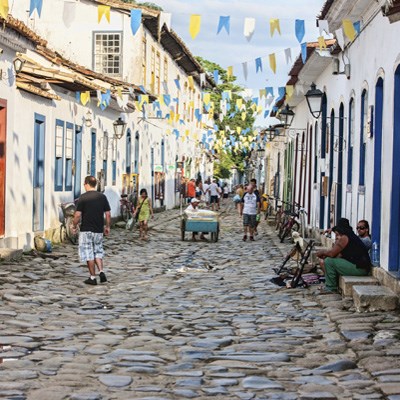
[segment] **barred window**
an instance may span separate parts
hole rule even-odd
[[[114,76],[122,76],[122,38],[121,33],[114,32],[112,33],[95,33],[94,68],[96,72],[107,75]]]

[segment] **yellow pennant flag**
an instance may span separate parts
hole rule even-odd
[[[185,136],[188,137],[190,133],[189,129],[185,130]]]
[[[239,98],[236,100],[236,105],[240,111],[241,108],[243,103],[243,99]]]
[[[189,33],[193,40],[196,38],[200,31],[201,21],[201,15],[192,14],[190,18]]]
[[[250,108],[254,111],[253,112],[257,109],[257,105],[254,103],[253,103]]]
[[[194,90],[194,81],[193,76],[188,76],[188,80],[189,88],[193,90]]]
[[[138,101],[134,101],[135,107],[137,110],[140,110],[139,103]],[[100,105],[99,103],[98,106]]]
[[[241,127],[238,126],[236,129],[238,134],[240,134],[242,130]]]
[[[170,113],[170,119],[173,121],[174,120],[176,116],[175,112],[171,110]]]
[[[117,87],[117,95],[121,100],[122,98],[122,87]]]
[[[185,142],[185,138],[186,140],[185,136],[181,136],[181,141],[184,142]]]
[[[180,118],[180,114],[178,113],[176,113],[175,116],[175,122],[179,122]]]
[[[275,53],[269,55],[269,62],[271,70],[275,73],[276,73],[276,58]]]
[[[242,112],[241,115],[242,122],[243,120],[244,122],[247,116],[247,113],[246,112]]]
[[[227,77],[229,78],[233,76],[233,66],[229,66],[227,69]]]
[[[9,10],[9,7],[8,0],[0,0],[0,16],[4,18],[5,19],[7,19],[8,14]]]
[[[211,94],[209,93],[204,93],[203,96],[203,101],[205,105],[208,105],[210,102],[211,98]]]
[[[266,89],[260,89],[259,92],[259,96],[260,98],[265,97],[266,97]]]
[[[103,5],[99,5],[98,8],[98,22],[99,24],[103,16],[105,16],[109,24],[110,22],[110,6]]]
[[[286,94],[288,99],[290,99],[292,97],[294,90],[294,86],[292,85],[286,85]]]
[[[194,101],[190,101],[189,103],[189,107],[192,108],[194,108]]]
[[[262,113],[263,109],[263,108],[260,104],[257,108],[257,113],[260,114]]]
[[[80,97],[81,103],[85,106],[87,104],[90,99],[90,92],[88,91],[84,92],[81,92]]]
[[[343,26],[343,31],[350,41],[352,41],[354,40],[356,35],[356,31],[353,24],[351,20],[347,19],[344,19],[342,22]]]
[[[328,48],[327,47],[325,40],[323,36],[319,36],[321,37],[318,37],[319,48],[320,50]]]
[[[279,19],[270,19],[270,32],[272,38],[276,29],[280,35],[281,35]]]
[[[168,135],[168,136],[172,134],[170,133],[172,133],[170,129],[167,129],[166,131],[166,135]]]
[[[141,97],[140,108],[142,108],[142,105],[145,103],[149,103],[149,96],[147,95],[142,95]]]

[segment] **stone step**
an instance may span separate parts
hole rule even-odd
[[[392,291],[388,288],[384,286],[364,285],[354,285],[352,289],[353,291],[353,298],[355,307],[358,312],[371,311],[391,311],[397,308],[399,303],[399,299],[397,295]]]
[[[341,293],[343,297],[352,297],[353,293],[352,290],[353,286],[358,285],[366,286],[367,285],[379,285],[379,281],[375,278],[371,276],[340,276],[339,281],[339,290]]]
[[[23,250],[21,249],[0,248],[0,261],[16,261],[21,259],[23,252]]]

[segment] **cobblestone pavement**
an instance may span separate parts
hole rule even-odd
[[[243,242],[239,216],[230,205],[221,216],[221,237],[218,243],[180,241],[178,210],[156,214],[148,242],[138,241],[138,233],[115,228],[106,242],[107,253],[106,268],[109,283],[93,286],[84,285],[88,270],[78,262],[76,246],[68,245],[53,249],[58,259],[25,257],[18,263],[0,265],[0,398],[17,400],[171,399],[392,399],[400,399],[400,317],[398,313],[380,313],[358,314],[337,295],[316,297],[314,288],[285,289],[268,282],[273,275],[272,267],[278,265],[290,244],[277,244],[273,230],[263,222],[255,242]]]

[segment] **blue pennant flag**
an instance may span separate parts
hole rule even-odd
[[[223,27],[225,29],[228,34],[230,34],[230,16],[220,16],[219,20],[218,31],[217,29],[217,34],[219,34]]]
[[[264,118],[267,118],[269,115],[270,111],[268,110],[267,109],[264,113]]]
[[[257,98],[259,97],[256,97],[252,99],[253,103],[257,105],[258,106],[259,99]]]
[[[278,87],[278,98],[274,100],[276,101],[274,102],[277,102],[282,99],[283,99],[284,95],[285,97],[286,92],[286,88],[284,87]]]
[[[29,15],[30,17],[36,8],[39,17],[41,16],[42,6],[42,0],[30,0],[30,8]]]
[[[156,117],[162,119],[162,111],[160,110],[158,110],[156,114]]]
[[[262,60],[261,58],[256,58],[255,60],[256,68],[256,72],[257,74],[260,70],[262,73]]]
[[[169,106],[171,102],[171,96],[166,94],[164,94],[163,97],[164,103],[165,101],[166,106]]]
[[[80,102],[80,95],[81,93],[80,92],[76,92],[76,101],[79,102]]]
[[[235,118],[233,117],[237,114],[235,113],[231,113],[229,116],[229,118]]]
[[[174,128],[173,132],[175,135],[177,140],[180,136],[179,130],[175,129]]]
[[[109,104],[111,99],[111,91],[109,90],[108,89],[106,93],[102,93],[101,97],[101,101],[100,106],[101,110],[105,110]]]
[[[168,119],[166,120],[170,119],[170,114],[169,113],[165,115],[165,119]]]
[[[153,110],[160,109],[160,103],[158,101],[154,101],[153,104]]]
[[[229,103],[227,103],[226,107],[227,111],[230,111],[231,109],[231,104]]]
[[[179,121],[180,125],[185,125],[185,123],[183,119],[180,119]]]
[[[207,112],[209,112],[211,105],[209,104],[205,105],[207,104],[204,104],[204,107]]]
[[[303,64],[305,64],[307,59],[307,42],[305,42],[301,44],[301,55]]]
[[[359,33],[360,35],[361,25],[360,21],[357,21],[353,23],[354,28],[358,35]]]
[[[278,111],[278,107],[276,106],[275,105],[272,109],[272,111],[276,113]]]
[[[218,70],[214,70],[213,75],[215,83],[218,85],[219,78],[219,74]]]
[[[303,39],[305,34],[305,27],[304,20],[300,20],[296,19],[295,22],[295,30],[296,38],[300,44]]]
[[[148,93],[147,92],[144,86],[142,85],[139,86],[139,87],[144,94]]]
[[[142,10],[140,9],[132,9],[130,15],[131,13],[131,28],[133,35],[135,35],[140,27],[141,23],[142,15]]]
[[[200,112],[200,109],[196,108],[195,111],[195,116],[197,120],[197,121],[201,122],[202,116]]]
[[[174,81],[177,88],[177,90],[181,91],[179,90],[181,90],[180,81],[179,79],[175,79]]]
[[[222,94],[222,98],[223,100],[227,100],[228,102],[229,98],[229,92],[227,91],[223,91]]]
[[[271,94],[271,96],[274,96],[274,88],[272,87],[266,87],[266,95]]]

